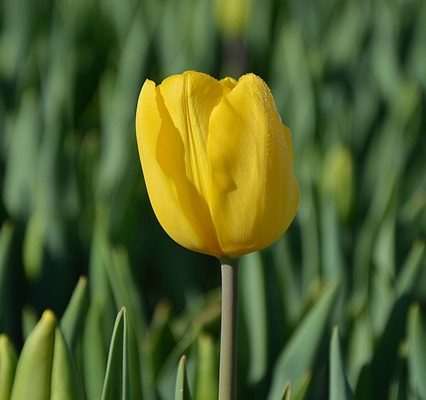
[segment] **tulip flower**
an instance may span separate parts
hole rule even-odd
[[[299,200],[299,191],[293,170],[293,153],[289,129],[282,123],[270,91],[262,79],[253,74],[246,74],[236,81],[228,77],[219,81],[203,73],[189,71],[182,74],[170,76],[157,86],[154,82],[146,79],[140,94],[137,109],[136,124],[137,140],[146,186],[153,209],[161,225],[171,238],[188,249],[222,258],[235,257],[266,247],[277,239],[289,226],[295,215]]]
[[[293,153],[289,129],[282,123],[269,89],[262,79],[253,74],[244,75],[237,81],[229,77],[219,81],[203,73],[189,71],[182,74],[170,76],[157,86],[153,81],[146,80],[139,96],[136,119],[137,142],[146,185],[153,209],[161,225],[171,238],[188,249],[218,257],[222,263],[222,301],[219,400],[231,400],[235,398],[236,378],[237,286],[237,263],[231,259],[267,246],[276,240],[289,226],[295,215],[299,200],[299,191],[293,170]]]

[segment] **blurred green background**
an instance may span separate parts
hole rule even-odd
[[[90,314],[94,303],[99,305],[104,337],[110,338],[115,314],[122,304],[115,285],[131,289],[133,309],[139,311],[138,337],[158,337],[151,383],[144,386],[145,398],[169,398],[161,370],[177,368],[177,357],[199,341],[212,340],[217,353],[220,271],[217,260],[191,253],[172,242],[157,223],[146,194],[136,146],[134,122],[137,97],[146,77],[159,82],[169,75],[193,68],[220,77],[254,71],[269,84],[284,122],[291,128],[296,156],[296,170],[302,195],[298,216],[286,235],[269,249],[241,260],[240,399],[262,399],[286,382],[278,379],[282,350],[301,368],[292,375],[294,387],[306,385],[308,398],[322,399],[328,395],[328,344],[332,324],[339,324],[344,362],[350,385],[360,399],[426,398],[426,388],[413,376],[416,364],[406,347],[410,306],[414,322],[426,316],[425,236],[426,232],[426,2],[419,0],[216,0],[0,0],[0,331],[9,335],[17,351],[43,310],[50,307],[60,318],[81,275],[89,276]],[[333,290],[334,281],[339,284],[332,306],[314,339],[308,338],[313,354],[305,357],[285,346],[324,291]],[[197,320],[192,340],[184,335]]]

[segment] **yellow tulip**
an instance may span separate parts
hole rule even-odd
[[[154,211],[162,227],[173,240],[188,249],[222,258],[235,257],[264,248],[276,240],[288,227],[294,218],[299,202],[299,189],[293,170],[293,153],[289,129],[282,123],[270,91],[262,79],[253,74],[246,74],[237,81],[229,77],[219,81],[206,74],[192,71],[167,77],[158,87],[152,80],[146,80],[140,92],[136,116],[136,131],[138,148],[148,194]]]

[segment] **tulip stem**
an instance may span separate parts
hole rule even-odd
[[[238,298],[238,260],[222,259],[221,264],[222,283],[221,328],[220,356],[219,377],[219,400],[234,400],[236,397],[236,382],[237,378],[236,369],[237,343],[237,320]]]

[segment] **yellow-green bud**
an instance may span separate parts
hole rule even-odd
[[[352,154],[348,148],[339,144],[330,148],[325,155],[322,172],[322,189],[325,194],[333,199],[341,218],[346,219],[350,212],[352,204],[353,188],[354,183]]]

